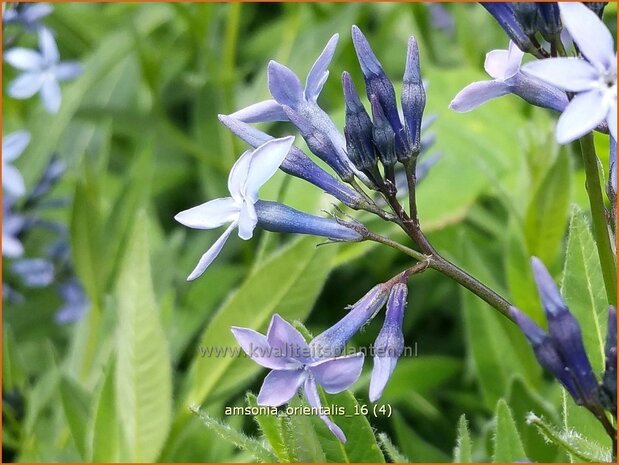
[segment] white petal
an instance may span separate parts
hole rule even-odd
[[[329,41],[313,65],[307,76],[305,89],[304,92],[305,98],[310,101],[316,101],[320,93],[329,74],[328,68],[332,60],[337,44],[339,36],[338,34],[334,34]]]
[[[593,66],[584,60],[576,58],[552,58],[535,61],[527,64],[521,69],[524,73],[542,80],[560,89],[573,92],[579,92],[588,90],[597,85],[599,73]]]
[[[48,15],[53,11],[53,7],[47,3],[30,3],[22,14],[26,23],[33,23],[39,20]]]
[[[494,50],[488,53],[484,64],[484,68],[489,75],[495,79],[505,80],[514,75],[518,72],[524,54],[514,43],[510,41],[509,48],[508,50]]]
[[[228,188],[231,195],[240,205],[243,202],[244,190],[248,175],[252,155],[253,151],[245,151],[232,167],[228,179]]]
[[[579,2],[560,2],[559,6],[563,23],[581,52],[588,60],[600,70],[614,69],[616,65],[616,59],[614,49],[614,41],[610,32],[600,18],[592,11],[583,4]]]
[[[190,281],[194,280],[203,274],[208,267],[215,259],[221,251],[225,243],[232,232],[237,226],[236,222],[233,222],[207,251],[200,259],[198,264],[188,277],[187,280]]]
[[[59,84],[57,80],[53,77],[49,77],[43,81],[41,88],[41,99],[44,106],[47,111],[51,113],[57,113],[60,107],[61,101],[61,92]]]
[[[43,64],[43,58],[39,53],[33,50],[19,47],[17,47],[4,52],[4,60],[12,66],[20,70],[29,71],[35,71],[40,70]]]
[[[282,138],[270,140],[258,147],[252,154],[248,173],[244,191],[245,197],[250,199],[255,202],[258,198],[258,191],[276,172],[288,154],[294,141],[294,137],[290,136]]]
[[[2,184],[3,190],[6,190],[10,194],[15,197],[20,197],[25,194],[25,186],[23,177],[17,168],[13,166],[4,164],[2,166]]]
[[[369,398],[371,402],[374,402],[380,398],[395,368],[398,361],[398,357],[393,357],[385,356],[383,357],[375,356],[370,383],[369,394]]]
[[[283,121],[288,121],[288,117],[278,102],[273,99],[269,99],[249,106],[234,113],[228,116],[242,122],[249,123]]]
[[[2,237],[2,255],[7,257],[14,258],[18,257],[22,255],[24,251],[23,246],[19,240],[12,236],[3,234]]]
[[[19,99],[25,99],[30,97],[40,90],[44,80],[44,78],[42,74],[38,72],[26,72],[14,79],[9,85],[7,92],[11,97]]]
[[[467,86],[456,95],[450,104],[450,108],[458,112],[467,112],[472,110],[484,103],[492,99],[510,93],[509,86],[505,83],[501,81],[478,81]]]
[[[578,94],[574,97],[560,117],[558,122],[556,136],[559,143],[564,144],[575,140],[591,131],[599,124],[606,119],[609,109],[608,102],[605,102],[603,93],[598,89]]]
[[[75,78],[79,76],[83,71],[83,67],[80,63],[76,62],[64,62],[58,64],[55,68],[55,75],[58,81],[70,80]]]
[[[59,54],[56,42],[50,30],[44,27],[39,30],[39,46],[44,60],[47,64],[51,64],[59,62]]]
[[[239,224],[239,230],[238,234],[240,238],[244,240],[250,240],[253,236],[253,232],[256,226],[258,220],[255,209],[253,203],[249,202],[243,202],[243,205],[241,209],[238,222]]]
[[[19,157],[29,143],[31,137],[29,132],[24,130],[16,131],[4,137],[2,141],[2,161],[9,162],[13,161]]]
[[[174,217],[176,221],[188,227],[198,229],[211,229],[216,228],[233,221],[238,217],[240,208],[232,198],[227,197],[212,200],[179,213]]]

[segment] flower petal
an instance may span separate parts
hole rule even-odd
[[[43,58],[37,51],[20,47],[16,47],[9,50],[4,53],[4,60],[12,66],[20,70],[29,71],[39,71],[43,64]]]
[[[369,401],[374,402],[380,398],[395,368],[398,361],[398,357],[382,356],[375,356],[373,360],[374,362],[370,383],[369,392]]]
[[[322,52],[313,65],[307,76],[305,90],[304,89],[305,100],[317,102],[316,101],[328,77],[329,73],[328,68],[332,60],[337,44],[339,36],[338,34],[334,34],[328,42]]]
[[[48,15],[53,11],[53,7],[47,3],[33,3],[28,5],[28,7],[22,13],[24,20],[27,24],[31,24],[35,23],[44,17]]]
[[[276,407],[286,403],[294,396],[306,377],[306,372],[301,369],[297,370],[273,370],[266,376],[257,398],[258,405],[272,406]]]
[[[233,335],[245,353],[254,361],[260,365],[267,368],[280,370],[287,369],[296,369],[301,367],[302,365],[295,361],[281,355],[281,351],[274,351],[268,342],[265,336],[252,329],[233,326],[231,329]]]
[[[2,167],[2,188],[8,193],[15,197],[22,197],[25,193],[25,187],[24,180],[22,175],[18,169],[11,165],[3,164]]]
[[[190,281],[194,280],[203,274],[210,265],[215,259],[221,251],[225,243],[234,229],[235,229],[237,225],[236,221],[231,223],[229,227],[224,232],[200,259],[197,265],[186,280]]]
[[[270,61],[268,65],[268,86],[272,96],[279,104],[288,106],[295,108],[303,99],[303,90],[300,82],[295,73],[285,66],[274,61]]]
[[[531,265],[533,274],[544,309],[548,317],[553,316],[557,316],[562,313],[569,312],[566,304],[563,299],[557,286],[542,261],[536,257],[531,257]]]
[[[2,237],[2,256],[13,258],[19,257],[23,254],[24,250],[22,245],[20,241],[16,238],[12,236],[3,234]]]
[[[312,377],[307,377],[304,386],[304,394],[310,406],[320,412],[322,406],[315,382]],[[342,443],[346,443],[346,437],[342,430],[328,417],[324,415],[319,415],[321,419],[329,429]]]
[[[46,110],[51,113],[57,113],[60,107],[61,101],[61,92],[60,87],[58,82],[55,78],[51,77],[44,80],[41,89],[41,99]]]
[[[253,203],[251,202],[244,201],[240,211],[239,218],[239,229],[238,234],[240,238],[244,240],[250,240],[253,236],[253,232],[257,224],[258,220],[255,208]]]
[[[288,117],[283,110],[281,105],[274,99],[269,99],[249,106],[227,116],[246,123],[270,122],[277,121],[288,121]]]
[[[58,63],[59,59],[59,54],[56,42],[50,30],[44,27],[39,30],[39,47],[41,51],[45,63],[49,64],[53,64]]]
[[[228,189],[233,199],[240,205],[243,201],[246,183],[253,151],[249,150],[243,153],[231,168],[228,179]]]
[[[604,100],[602,92],[598,88],[590,91],[577,94],[571,101],[560,117],[558,121],[556,133],[557,141],[562,144],[570,142],[586,134],[591,131],[607,118],[609,110],[608,102]]]
[[[599,73],[592,65],[581,59],[575,58],[552,58],[535,61],[527,64],[521,69],[524,73],[539,79],[563,90],[574,92],[579,92],[589,90],[597,85]]]
[[[13,161],[19,157],[29,143],[31,137],[29,132],[24,130],[20,130],[7,135],[2,139],[2,160],[5,162],[9,162]]]
[[[174,219],[185,226],[197,229],[211,229],[216,228],[233,221],[239,216],[239,208],[235,201],[230,197],[225,197],[212,200],[192,208],[182,211],[175,216]]]
[[[342,391],[346,389],[356,381],[360,376],[364,360],[364,353],[358,353],[353,355],[323,360],[314,363],[310,365],[310,370],[316,380],[316,382],[322,386],[326,392],[334,394]]]
[[[499,81],[478,81],[467,86],[456,95],[450,104],[450,108],[458,112],[467,112],[476,108],[486,102],[494,98],[508,94],[510,92],[509,87],[506,83]]]
[[[270,346],[278,349],[291,358],[305,362],[310,356],[308,345],[301,333],[288,322],[283,319],[279,314],[274,314],[271,320],[267,333],[267,340]]]
[[[64,62],[58,64],[55,68],[55,75],[58,81],[70,80],[75,78],[82,74],[83,70],[83,66],[77,62]]]
[[[19,99],[25,99],[30,97],[40,90],[44,80],[44,78],[42,74],[38,72],[27,72],[20,75],[12,81],[9,85],[7,92],[11,97]]]
[[[288,154],[294,141],[294,137],[291,136],[282,138],[269,140],[256,149],[252,154],[246,182],[244,192],[245,197],[255,202],[258,198],[258,191],[276,172]]]
[[[515,45],[513,41],[510,41],[508,50],[493,50],[486,55],[486,59],[484,65],[485,70],[492,78],[497,79],[504,80],[514,75],[518,72],[524,53]]]
[[[582,54],[599,70],[615,69],[616,63],[616,58],[614,48],[614,41],[610,32],[600,18],[592,11],[583,4],[574,2],[560,2],[559,6],[563,23]]]

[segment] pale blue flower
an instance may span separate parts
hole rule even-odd
[[[37,288],[45,287],[51,284],[54,280],[55,272],[53,264],[48,260],[41,258],[24,258],[12,264],[11,271],[20,277],[23,283],[28,287]]]
[[[269,140],[254,150],[245,152],[237,161],[232,168],[228,180],[228,188],[231,196],[212,200],[200,205],[178,213],[174,218],[179,222],[187,227],[199,229],[214,229],[228,223],[228,227],[222,235],[201,258],[198,264],[187,279],[192,280],[200,276],[219,254],[233,230],[238,228],[238,234],[241,239],[247,240],[251,238],[258,221],[255,205],[258,200],[258,189],[273,176],[289,152],[294,141],[294,136],[284,138]]]
[[[90,303],[81,285],[77,279],[73,278],[68,281],[58,286],[58,293],[64,302],[61,308],[55,313],[55,321],[60,324],[65,324],[78,321],[85,313],[89,307]]]
[[[538,78],[524,74],[520,67],[524,53],[511,40],[507,50],[493,50],[487,54],[484,67],[493,80],[475,82],[467,86],[457,94],[450,104],[450,108],[459,112],[468,112],[490,100],[508,94],[515,94],[531,104],[561,112],[567,107],[568,99],[564,92]]]
[[[3,191],[14,197],[22,197],[25,193],[25,185],[23,177],[19,170],[11,164],[14,161],[20,156],[29,143],[31,137],[29,131],[21,130],[12,133],[4,137],[2,141],[2,183]]]
[[[612,35],[598,16],[582,3],[559,3],[563,23],[584,58],[552,58],[529,63],[523,67],[523,72],[542,80],[558,88],[575,94],[571,101],[558,120],[556,137],[559,143],[568,143],[588,133],[602,123],[607,122],[610,134],[616,139],[617,112],[617,83],[616,54]]]
[[[57,46],[54,38],[49,30],[43,27],[39,31],[39,51],[18,47],[13,48],[4,53],[4,58],[7,63],[24,72],[10,83],[7,94],[18,99],[26,99],[39,92],[44,108],[51,113],[56,113],[60,107],[61,99],[61,94],[59,82],[76,78],[82,73],[82,65],[76,62],[61,62]]]
[[[326,358],[315,357],[301,333],[277,314],[272,317],[266,336],[248,328],[233,327],[232,332],[237,341],[246,354],[261,366],[271,369],[264,381],[257,398],[258,404],[277,407],[286,403],[303,387],[304,394],[311,407],[315,409],[322,420],[333,434],[342,442],[346,442],[346,437],[341,429],[327,416],[321,413],[321,402],[317,388],[318,384],[328,393],[333,394],[342,392],[354,383],[360,376],[364,359],[363,353],[340,357]]]
[[[41,27],[40,21],[47,16],[53,11],[53,7],[48,3],[31,3],[19,2],[16,7],[7,9],[2,16],[2,21],[4,25],[13,24],[19,24],[27,30],[30,31],[35,31]]]
[[[11,202],[6,196],[2,202],[3,206],[2,225],[2,256],[12,258],[16,258],[23,255],[24,249],[22,244],[18,237],[19,233],[22,231],[25,222],[23,216],[12,213],[11,208]]]

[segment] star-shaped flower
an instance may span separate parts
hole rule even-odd
[[[346,437],[341,429],[327,416],[321,413],[321,403],[317,385],[321,385],[327,393],[335,394],[344,391],[359,378],[363,366],[364,356],[361,352],[349,356],[326,358],[313,357],[311,348],[299,331],[275,313],[272,318],[266,336],[248,328],[232,327],[232,333],[246,354],[257,363],[272,370],[265,378],[257,399],[259,405],[279,406],[288,402],[302,386],[304,394],[310,406],[314,408],[332,433],[342,442],[346,442]]]
[[[72,79],[82,74],[82,65],[76,62],[60,62],[60,57],[56,43],[50,31],[42,27],[39,31],[39,51],[18,47],[8,50],[4,55],[5,61],[14,67],[24,72],[11,82],[8,89],[8,95],[18,99],[24,99],[29,98],[39,91],[42,102],[47,111],[51,113],[56,113],[60,107],[61,97],[59,82]]]
[[[570,103],[559,118],[556,135],[558,143],[568,143],[586,134],[602,123],[606,121],[611,135],[616,139],[617,111],[617,80],[616,57],[612,35],[597,15],[581,3],[559,3],[563,23],[584,58],[553,58],[536,61],[523,66],[523,72],[540,79],[556,87],[575,94]]]
[[[215,199],[179,213],[175,216],[176,220],[187,227],[199,229],[215,229],[229,222],[228,227],[220,237],[206,252],[188,278],[188,280],[194,280],[202,274],[218,255],[234,229],[238,228],[238,234],[241,239],[247,240],[251,238],[258,221],[255,205],[258,200],[258,191],[276,172],[291,148],[295,138],[291,136],[283,138],[269,140],[254,150],[245,152],[237,161],[232,168],[228,179],[228,186],[230,197]]]
[[[23,177],[18,169],[9,163],[16,160],[21,154],[29,143],[30,139],[30,132],[23,130],[11,133],[2,139],[2,184],[3,190],[14,197],[21,197],[25,192],[25,186]]]

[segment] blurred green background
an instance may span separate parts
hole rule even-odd
[[[63,101],[57,116],[44,112],[37,97],[24,101],[3,97],[3,133],[27,128],[33,139],[17,163],[31,189],[55,151],[70,167],[52,195],[70,200],[68,205],[40,214],[68,226],[74,268],[90,300],[89,312],[76,324],[60,325],[53,318],[61,303],[54,288],[28,289],[10,274],[10,259],[3,262],[4,279],[26,296],[22,303],[3,303],[3,461],[245,461],[252,457],[221,440],[188,411],[193,402],[235,428],[256,436],[256,423],[249,417],[223,417],[225,405],[244,405],[246,390],[256,393],[266,372],[247,360],[202,358],[200,346],[235,346],[228,327],[236,325],[265,330],[273,312],[303,321],[314,335],[338,320],[351,302],[410,263],[391,249],[368,244],[315,246],[323,240],[260,232],[247,243],[233,236],[214,265],[195,283],[184,280],[219,231],[187,230],[172,220],[175,213],[226,193],[227,172],[245,148],[216,118],[268,97],[265,67],[271,58],[287,65],[303,78],[331,35],[339,32],[340,40],[320,102],[341,129],[344,109],[339,75],[346,69],[361,89],[362,79],[350,38],[350,25],[359,24],[399,90],[408,36],[418,37],[423,77],[429,82],[426,115],[436,115],[434,151],[443,155],[419,188],[421,226],[439,251],[503,294],[542,324],[542,314],[528,266],[529,256],[539,255],[557,276],[563,267],[567,222],[583,222],[581,210],[588,210],[579,158],[554,144],[555,116],[509,95],[464,115],[448,110],[449,101],[468,83],[486,78],[482,65],[487,51],[508,46],[508,38],[479,4],[328,4],[324,3],[202,4],[62,3],[44,22],[55,31],[62,59],[77,59],[85,66],[83,75],[62,87]],[[561,397],[559,386],[544,378],[521,334],[488,306],[437,273],[429,271],[411,280],[405,323],[406,344],[417,348],[417,357],[402,359],[380,403],[390,403],[394,415],[368,418],[375,430],[386,433],[411,461],[452,461],[458,418],[465,413],[474,439],[474,459],[487,461],[493,453],[494,413],[499,398],[507,400],[531,461],[566,459],[524,422],[524,414],[533,409],[558,422]],[[314,214],[331,209],[332,199],[304,182],[279,173],[262,189],[262,198],[279,201]],[[382,324],[380,317],[355,338],[354,345],[372,344]],[[49,238],[44,233],[28,235],[25,255],[36,255]],[[367,403],[370,362],[354,390],[359,401]],[[404,235],[372,219],[366,225],[406,243]],[[274,136],[294,133],[289,124],[264,125]],[[598,139],[598,153],[607,167],[607,141]],[[3,64],[3,89],[17,73]],[[615,25],[616,5],[608,5],[605,19]],[[583,419],[593,437],[604,438],[595,425]],[[22,37],[19,44],[34,47],[33,37]]]

